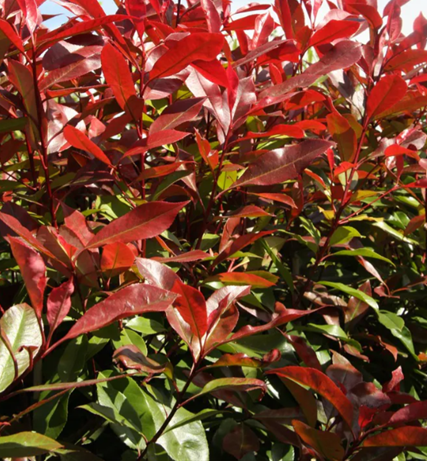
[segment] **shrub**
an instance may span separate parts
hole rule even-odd
[[[381,16],[375,0],[327,1],[330,10],[322,21],[318,15],[322,1],[276,0],[274,6],[250,4],[231,15],[229,1],[125,0],[114,15],[106,15],[97,0],[59,1],[72,17],[63,25],[50,32],[34,0],[3,1],[0,23],[1,89],[0,101],[1,231],[0,457],[21,459],[205,461],[210,460],[390,460],[427,459],[426,399],[427,317],[425,286],[427,270],[425,120],[426,107],[427,21],[420,14],[410,35],[402,35],[401,7],[406,0],[391,0]]]

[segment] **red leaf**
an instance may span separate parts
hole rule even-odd
[[[278,136],[286,136],[298,139],[304,138],[304,131],[300,128],[296,126],[292,125],[285,125],[281,124],[275,126],[271,129],[265,132],[250,132],[245,136],[239,139],[235,142],[242,142],[249,139],[256,139],[260,138],[269,137],[267,138]]]
[[[258,64],[264,63],[270,60],[278,57],[280,59],[285,56],[292,62],[299,60],[299,51],[293,40],[273,40],[262,45],[251,51],[244,57],[234,62],[232,67],[237,67],[245,64],[249,62],[253,62],[258,58]]]
[[[22,97],[23,103],[30,120],[27,126],[27,132],[29,135],[32,146],[37,147],[37,143],[40,134],[37,125],[39,119],[39,115],[37,109],[37,102],[36,93],[32,71],[30,69],[19,62],[14,60],[8,60],[10,82],[14,85]]]
[[[28,29],[32,35],[38,24],[38,20],[39,14],[36,0],[17,0],[17,1],[25,19]]]
[[[264,231],[256,234],[247,234],[240,237],[235,240],[221,252],[213,262],[211,267],[214,267],[231,256],[245,247],[251,244],[260,238],[270,234],[275,231]]]
[[[175,162],[175,163],[163,165],[162,166],[145,169],[140,175],[138,179],[145,179],[158,178],[169,175],[169,174],[175,172],[185,163],[181,162]]]
[[[403,425],[413,421],[416,421],[422,419],[427,419],[427,401],[419,401],[407,405],[394,413],[391,417],[387,423],[387,425]]]
[[[105,273],[107,277],[113,277],[129,269],[133,264],[135,259],[135,255],[132,251],[126,244],[122,243],[114,243],[107,245],[103,248],[101,260],[101,270]]]
[[[227,273],[218,274],[205,280],[205,282],[209,282],[218,280],[225,284],[242,285],[248,285],[254,288],[268,288],[275,285],[278,278],[273,276],[276,280],[276,282],[269,280],[258,275],[245,272],[225,272]],[[268,273],[270,277],[271,278],[271,274]]]
[[[402,112],[407,112],[409,113],[427,105],[427,96],[422,94],[418,91],[408,91],[404,97],[397,102],[390,108],[379,114],[374,118],[381,118],[386,117],[390,115],[395,114]]]
[[[334,140],[337,144],[342,160],[345,161],[351,162],[353,159],[357,149],[357,137],[355,132],[346,118],[337,112],[334,112],[326,116],[328,129]]]
[[[240,339],[254,335],[288,323],[305,316],[313,313],[317,311],[317,309],[310,311],[303,311],[292,309],[287,309],[279,303],[275,303],[281,307],[273,316],[271,321],[263,325],[254,327],[255,326],[245,326],[240,329],[229,338],[223,341],[223,343],[240,340]]]
[[[112,167],[110,159],[106,156],[102,150],[83,133],[81,131],[70,125],[67,125],[64,129],[64,136],[67,141],[72,146],[78,149],[83,150],[90,153],[96,158],[107,165]]]
[[[407,86],[404,80],[399,75],[387,75],[380,80],[373,89],[368,97],[367,104],[366,115],[367,119],[371,119],[392,107],[396,103],[402,99],[405,95],[407,90]]]
[[[267,374],[275,374],[281,377],[290,379],[298,383],[309,387],[326,399],[335,407],[351,429],[353,422],[353,406],[347,398],[334,382],[322,372],[313,368],[305,368],[294,366],[289,366],[282,368],[268,371]]]
[[[325,96],[320,93],[320,92],[313,90],[308,89],[297,93],[290,98],[285,104],[285,110],[296,110],[317,102],[321,102],[325,100]]]
[[[312,348],[304,338],[299,336],[293,335],[289,335],[283,332],[283,334],[293,347],[302,361],[309,367],[315,368],[321,372],[322,368],[316,354]]]
[[[251,49],[256,49],[266,43],[276,26],[275,22],[271,15],[269,11],[263,14],[258,16],[255,22],[254,32],[253,37],[251,43]]]
[[[191,98],[193,99],[180,100],[176,102],[171,106],[167,107],[157,119],[152,124],[149,131],[150,135],[161,131],[170,130],[179,126],[184,123],[195,119],[199,113],[206,98]]]
[[[427,446],[427,429],[417,427],[408,426],[386,431],[368,438],[363,443],[363,447],[389,447],[420,446]]]
[[[194,69],[204,77],[210,81],[221,86],[226,87],[228,86],[227,74],[222,64],[216,59],[209,61],[198,60],[193,62],[191,65]]]
[[[335,40],[342,38],[346,38],[350,37],[359,29],[360,25],[357,21],[342,20],[331,20],[324,25],[321,29],[314,33],[309,42],[309,46],[318,46],[324,44],[328,44]]]
[[[179,278],[174,271],[167,266],[156,261],[149,259],[141,258],[137,258],[135,262],[139,272],[144,278],[147,283],[157,286],[163,289],[171,291],[174,285]]]
[[[227,215],[227,217],[241,218],[244,217],[253,218],[265,216],[273,216],[272,214],[265,211],[261,208],[255,205],[247,205],[240,209],[232,212]]]
[[[276,102],[274,98],[281,97],[296,88],[301,87],[307,87],[313,84],[320,76],[325,75],[333,71],[349,67],[358,61],[362,55],[360,44],[347,40],[343,40],[338,43],[317,62],[309,66],[307,70],[302,74],[291,78],[282,83],[271,87],[261,92],[260,97],[260,101],[264,98],[269,98],[267,101],[268,104]],[[284,4],[288,1],[284,0]]]
[[[47,282],[45,264],[41,256],[33,249],[16,237],[9,237],[9,241],[13,256],[20,268],[22,277],[25,283],[32,306],[36,313],[38,318],[41,318],[43,307],[43,297]]]
[[[256,193],[252,192],[251,195],[255,195],[265,199],[274,201],[285,204],[291,207],[292,208],[297,208],[297,206],[292,198],[287,195],[283,193]]]
[[[135,144],[133,148],[126,152],[123,158],[139,154],[144,153],[152,149],[177,142],[186,137],[191,133],[186,133],[171,129],[160,131],[154,133],[150,135],[142,141]]]
[[[416,151],[405,148],[403,146],[396,144],[394,144],[387,147],[384,153],[385,157],[389,157],[406,155],[410,157],[414,158],[419,161],[419,157]]]
[[[220,289],[213,294],[207,301],[208,322],[209,327],[206,342],[206,348],[205,353],[214,349],[228,339],[230,335],[237,323],[239,316],[238,310],[235,306],[236,300],[250,293],[250,288],[246,286],[241,287],[229,286]]]
[[[174,220],[177,214],[188,202],[168,203],[170,202],[150,202],[139,206],[126,214],[115,220],[105,227],[88,243],[87,248],[94,248],[113,243],[127,243],[157,236],[170,227]]]
[[[222,49],[224,41],[222,34],[194,33],[183,38],[182,40],[174,42],[174,46],[172,47],[158,59],[150,73],[150,80],[157,78],[170,76],[177,73],[193,62],[198,60],[209,61],[215,59]]]
[[[237,354],[225,354],[220,357],[216,362],[212,364],[207,366],[208,368],[225,367],[237,366],[241,367],[254,368],[261,368],[264,363],[260,360],[255,358],[249,357],[242,353]]]
[[[68,64],[52,70],[39,82],[39,87],[40,91],[45,91],[52,86],[58,83],[67,81],[78,78],[101,67],[99,52],[91,46],[85,54],[85,50],[79,50],[79,53],[69,53],[75,58],[72,62]]]
[[[107,25],[116,21],[122,21],[129,18],[125,15],[110,15],[77,23],[76,25],[69,27],[61,28],[59,32],[55,30],[42,36],[38,42],[37,52],[40,54],[46,49],[54,43],[69,37],[74,37],[97,29],[101,26]]]
[[[14,45],[17,49],[23,53],[24,53],[24,49],[22,41],[20,37],[16,34],[15,30],[8,22],[3,19],[0,19],[0,30],[3,35],[2,39],[3,41],[3,37],[5,38]]]
[[[60,204],[64,214],[65,225],[70,229],[78,236],[80,241],[85,245],[93,238],[94,234],[89,228],[87,224],[86,219],[80,211],[73,209],[69,207],[63,203]]]
[[[139,35],[142,36],[145,30],[145,25],[144,20],[146,16],[147,12],[147,8],[145,3],[139,0],[126,0],[125,3],[126,9],[129,15],[132,16],[132,21],[135,25],[136,28]]]
[[[351,13],[359,13],[369,22],[371,27],[375,29],[379,29],[382,25],[383,21],[381,16],[375,7],[367,4],[356,3],[354,0],[351,4],[347,5],[346,9]]]
[[[62,322],[68,313],[71,307],[71,296],[74,291],[73,279],[69,279],[58,287],[53,289],[50,294],[47,301],[47,319],[50,327],[49,338],[54,331]]]
[[[413,49],[409,49],[399,53],[398,53],[389,60],[386,65],[384,69],[388,71],[397,70],[403,70],[406,72],[408,72],[414,68],[414,66],[418,65],[427,61],[427,50]]]
[[[120,362],[125,368],[132,369],[136,369],[143,372],[151,374],[161,373],[165,370],[166,366],[160,364],[154,360],[144,355],[141,351],[136,345],[132,344],[128,344],[121,347],[116,350],[113,355],[113,360],[116,362]]]
[[[163,312],[176,300],[176,295],[168,291],[155,287],[143,284],[133,284],[120,290],[94,306],[87,311],[74,325],[70,330],[67,335],[54,345],[55,347],[65,341],[104,327],[118,320],[129,317],[149,312]]]
[[[257,436],[245,423],[240,423],[234,427],[231,431],[224,436],[222,444],[224,451],[231,454],[237,459],[243,458],[247,453],[260,451],[260,444]]]
[[[278,184],[291,179],[296,179],[298,176],[306,168],[319,156],[325,152],[329,148],[333,146],[332,142],[317,139],[304,141],[302,143],[268,152],[262,156],[256,161],[250,165],[243,175],[231,186],[234,187],[253,185],[261,186]]]
[[[400,365],[397,369],[393,370],[392,375],[392,377],[390,381],[384,384],[382,390],[386,393],[396,391],[398,392],[400,389],[399,383],[404,380],[404,377],[403,372],[401,367]]]
[[[37,240],[28,229],[23,226],[15,217],[5,213],[0,212],[0,221],[5,225],[6,229],[2,229],[2,233],[3,237],[8,238],[15,233],[32,246],[45,255],[51,258],[56,259],[54,255]]]
[[[274,4],[275,8],[280,20],[280,22],[285,33],[287,38],[290,39],[294,38],[295,35],[292,24],[292,16],[288,0],[275,0]]]
[[[181,263],[185,263],[203,260],[210,257],[210,255],[200,250],[193,250],[174,256],[166,257],[167,258],[158,257],[152,258],[156,261],[165,263],[170,262]]]
[[[110,44],[107,44],[103,49],[101,54],[102,68],[106,79],[113,92],[120,107],[128,112],[132,116],[134,120],[139,120],[142,112],[142,102],[137,98],[132,76],[129,70],[128,64],[121,53],[116,48]]]
[[[301,409],[307,421],[310,426],[315,427],[317,420],[317,403],[315,398],[313,394],[310,390],[306,389],[293,381],[282,377],[281,379],[286,386]]]
[[[340,437],[335,433],[316,430],[300,421],[294,419],[292,422],[296,432],[306,444],[311,446],[322,456],[331,461],[342,461],[344,457],[344,450],[342,446]]]
[[[208,327],[207,320],[207,309],[205,300],[202,294],[196,289],[184,284],[178,279],[176,279],[171,291],[180,295],[175,302],[174,305],[177,309],[182,317],[190,327],[192,333],[200,340],[206,332]]]
[[[255,28],[256,21],[259,15],[255,14],[253,15],[248,15],[228,23],[225,27],[226,32],[227,31],[252,30]]]
[[[212,33],[216,33],[220,32],[220,30],[222,23],[221,19],[220,14],[214,1],[212,0],[201,0],[201,6],[204,12],[209,32]]]

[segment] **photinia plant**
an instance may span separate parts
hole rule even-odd
[[[42,0],[2,0],[0,18],[0,182],[1,202],[0,217],[0,458],[8,460],[120,461],[297,460],[362,461],[427,460],[427,315],[425,287],[427,283],[427,125],[427,20],[420,13],[407,37],[402,32],[401,7],[410,0],[390,0],[381,12],[375,0],[275,0],[273,5],[251,3],[235,11],[228,0],[116,0],[117,13],[107,16],[98,0],[57,0],[69,15],[66,23],[51,31],[41,10]]]

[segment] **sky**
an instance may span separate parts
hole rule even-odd
[[[402,7],[403,31],[405,35],[411,32],[414,19],[422,12],[427,19],[427,0],[410,0],[407,4]],[[51,0],[47,0],[42,6],[41,9],[44,14],[59,14],[65,11]],[[244,0],[233,0],[232,2],[234,10],[252,2],[267,4],[272,4],[274,0],[250,0],[249,2]],[[115,13],[117,8],[113,0],[102,0],[101,3],[107,14],[111,14]],[[66,16],[61,15],[60,17],[50,20],[47,24],[50,28],[54,28],[66,21]],[[381,13],[389,0],[378,0],[378,6]]]

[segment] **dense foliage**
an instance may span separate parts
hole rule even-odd
[[[0,149],[1,187],[0,458],[125,461],[296,460],[365,461],[427,459],[427,372],[427,319],[426,144],[427,20],[420,14],[409,36],[402,35],[401,7],[409,0],[393,0],[379,13],[375,0],[276,0],[274,6],[251,4],[232,15],[228,0],[117,0],[117,14],[106,15],[97,0],[57,0],[71,15],[64,25],[50,31],[35,0],[2,0],[0,24]]]

